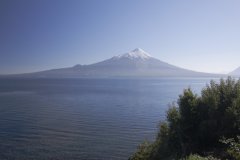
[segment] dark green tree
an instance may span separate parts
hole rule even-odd
[[[190,88],[184,90],[182,95],[180,95],[177,104],[172,104],[167,112],[166,121],[161,123],[158,135],[154,143],[145,146],[144,150],[142,148],[136,153],[141,154],[143,150],[144,156],[138,160],[178,159],[190,156],[188,155],[195,154],[205,156],[211,154],[217,157],[223,158],[227,153],[224,152],[229,149],[219,141],[222,137],[231,138],[236,138],[240,133],[240,80],[237,81],[230,77],[226,79],[220,79],[220,82],[211,81],[209,85],[202,89],[200,96],[194,94]],[[232,155],[228,153],[228,158],[233,159],[237,159]],[[134,159],[133,155],[132,159]]]

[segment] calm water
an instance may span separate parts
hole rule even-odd
[[[168,104],[176,100],[183,89],[190,86],[198,94],[201,88],[206,85],[209,79],[194,79],[157,79],[153,80],[115,79],[0,79],[0,159],[19,160],[33,159],[36,160],[60,160],[64,159],[97,160],[115,160],[126,159],[135,151],[138,144],[145,140],[153,140],[156,134],[159,121],[164,119]]]

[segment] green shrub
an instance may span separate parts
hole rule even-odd
[[[133,155],[132,159],[138,156],[142,160],[174,159],[180,159],[188,156],[192,154],[207,155],[210,153],[217,156],[225,155],[224,151],[227,147],[218,141],[221,137],[232,138],[236,138],[237,135],[240,135],[240,80],[236,81],[230,77],[225,80],[221,79],[219,83],[212,81],[206,87],[202,89],[200,96],[194,94],[190,88],[184,90],[182,95],[180,95],[177,104],[172,104],[167,112],[166,121],[161,123],[158,135],[154,143],[146,145],[148,147],[141,148]],[[239,160],[239,154],[234,154],[240,152],[230,147],[228,150],[231,159]],[[196,155],[189,158],[198,158]]]
[[[238,160],[240,160],[240,136],[236,136],[238,137],[236,139],[232,138],[226,139],[227,138],[223,138],[223,139],[219,141],[227,145],[228,146],[227,149],[227,153],[235,159]]]
[[[185,159],[188,160],[209,160],[206,158],[202,157],[198,155],[190,155],[190,156]]]
[[[146,160],[150,158],[150,156],[152,148],[152,144],[149,143],[149,142],[145,142],[139,145],[137,150],[134,155],[130,158],[128,159],[135,160]]]
[[[186,158],[186,160],[219,160],[211,156],[205,157],[200,156],[195,154],[196,155],[191,155]]]

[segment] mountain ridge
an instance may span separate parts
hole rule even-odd
[[[236,76],[240,76],[240,67],[239,67],[234,70],[228,73],[230,75]]]
[[[204,77],[217,76],[217,74],[198,72],[182,68],[165,62],[153,57],[142,49],[141,48],[138,48],[126,53],[118,55],[108,59],[95,63],[87,65],[82,65],[78,64],[72,67],[62,68],[58,69],[54,69],[32,73],[20,74],[14,76],[30,77],[51,78],[74,78],[97,77]]]

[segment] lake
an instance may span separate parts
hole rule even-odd
[[[158,125],[160,121],[165,119],[165,114],[169,104],[175,101],[182,92],[184,88],[191,87],[195,93],[200,93],[201,88],[205,86],[210,80],[210,78],[162,78],[158,79],[0,79],[0,160],[59,160],[65,159],[70,160],[122,160],[127,159],[136,149],[139,144],[145,140],[153,141],[158,130]]]

